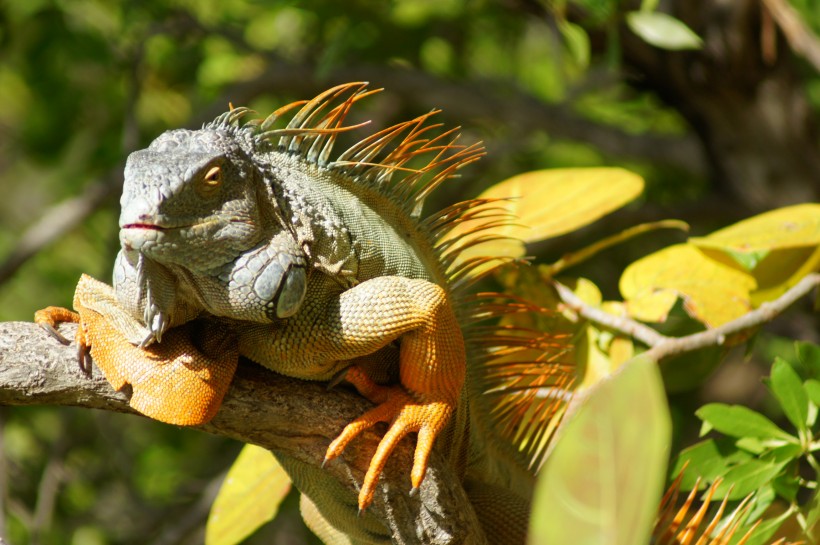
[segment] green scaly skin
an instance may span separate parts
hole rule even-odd
[[[143,348],[162,342],[163,334],[196,318],[221,321],[235,336],[241,355],[285,375],[309,380],[329,380],[361,359],[399,344],[396,358],[380,358],[375,370],[359,365],[349,379],[378,406],[349,425],[328,449],[328,459],[336,458],[359,433],[379,420],[392,423],[374,457],[357,502],[320,470],[290,459],[280,460],[308,500],[309,525],[329,543],[390,543],[390,529],[378,521],[355,516],[373,501],[381,468],[397,442],[409,432],[419,433],[411,479],[414,487],[419,487],[434,439],[461,476],[490,543],[524,543],[532,481],[510,445],[494,439],[484,416],[469,408],[480,391],[476,370],[469,370],[462,331],[467,312],[456,304],[461,287],[453,283],[448,266],[457,250],[436,245],[465,209],[457,210],[449,221],[419,220],[424,195],[460,167],[482,155],[480,146],[459,147],[450,132],[442,139],[426,135],[427,115],[388,129],[329,160],[333,142],[352,103],[368,94],[361,83],[332,88],[306,104],[284,129],[270,129],[273,119],[241,125],[238,121],[249,112],[234,109],[197,131],[177,130],[160,135],[148,148],[131,154],[126,167],[120,222],[122,247],[113,270],[116,302],[93,286],[82,292],[80,305],[95,310],[110,324],[130,323],[117,329],[133,344]],[[417,174],[405,172],[405,162],[417,154],[430,156]],[[389,376],[398,376],[398,385],[375,385]],[[161,403],[162,391],[143,393]],[[148,416],[163,420],[162,409]]]

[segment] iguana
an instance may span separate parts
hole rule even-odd
[[[483,241],[482,227],[502,221],[485,200],[461,202],[422,219],[423,199],[457,170],[483,156],[481,144],[461,145],[456,130],[444,130],[429,121],[436,111],[374,133],[332,159],[337,135],[364,125],[343,125],[354,103],[373,93],[362,82],[334,86],[311,100],[286,105],[266,118],[246,121],[252,111],[235,107],[198,130],[170,130],[128,158],[121,204],[120,251],[115,262],[113,288],[84,275],[73,299],[76,313],[53,306],[38,312],[35,320],[50,329],[60,321],[80,321],[76,339],[83,355],[89,353],[116,389],[132,384],[131,406],[155,419],[181,425],[199,424],[214,416],[228,387],[240,355],[283,374],[303,379],[349,382],[376,406],[349,424],[327,448],[326,460],[337,458],[362,431],[381,421],[390,425],[372,459],[357,499],[360,512],[371,504],[381,471],[395,446],[408,433],[418,434],[410,480],[414,490],[420,486],[435,442],[463,477],[491,542],[524,542],[531,480],[511,447],[485,437],[490,423],[473,409],[480,391],[478,363],[468,368],[468,353],[488,352],[477,344],[511,345],[496,332],[465,345],[464,332],[476,314],[477,298],[470,299],[469,288],[490,258],[457,259],[462,250]],[[375,543],[332,509],[321,509],[328,526],[349,536],[351,543]],[[294,477],[318,507],[337,499],[308,484],[316,476]],[[478,225],[454,237],[452,229],[470,220]],[[298,108],[285,128],[274,128],[278,119]],[[495,451],[510,451],[509,458],[494,461]],[[506,312],[498,304],[489,314]]]

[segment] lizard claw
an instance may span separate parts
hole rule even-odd
[[[50,306],[43,309],[36,311],[34,317],[34,322],[44,329],[48,334],[64,345],[68,345],[71,341],[61,334],[56,328],[59,323],[79,323],[80,319],[79,314],[62,307]]]
[[[61,334],[56,328],[57,324],[62,323],[75,323],[79,324],[75,337],[75,341],[77,345],[77,353],[78,363],[81,370],[86,376],[91,376],[92,362],[89,348],[79,314],[70,310],[60,307],[50,306],[35,312],[34,321],[52,336],[64,345],[69,345],[71,341]]]
[[[155,342],[161,343],[163,334],[167,330],[170,323],[170,318],[166,313],[161,311],[158,305],[152,303],[149,295],[149,301],[146,306],[143,319],[148,329],[148,333],[145,337],[139,344],[139,348],[146,348]]]
[[[84,342],[78,343],[77,355],[78,359],[78,363],[81,370],[89,379],[92,375],[92,359],[89,348],[91,348]]]
[[[37,325],[39,325],[52,337],[56,339],[59,342],[64,345],[69,345],[71,342],[71,340],[62,335],[54,326],[48,323],[41,323]]]
[[[451,403],[440,401],[416,400],[400,386],[379,387],[380,393],[385,397],[385,401],[348,424],[342,432],[329,446],[325,458],[331,460],[339,456],[349,443],[364,431],[379,422],[392,422],[387,432],[381,440],[371,461],[358,496],[358,503],[360,511],[367,509],[374,499],[376,486],[388,459],[402,438],[410,433],[417,432],[418,436],[411,475],[412,489],[418,489],[424,477],[435,438],[444,427],[454,408]]]
[[[345,380],[348,373],[350,367],[347,367],[339,371],[331,378],[326,387],[326,391],[331,391]]]

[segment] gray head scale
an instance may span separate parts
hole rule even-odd
[[[227,114],[199,131],[176,130],[163,133],[147,149],[131,153],[126,164],[124,187],[121,199],[120,236],[122,256],[136,274],[130,285],[151,299],[166,290],[170,295],[176,291],[174,284],[150,288],[160,280],[154,262],[167,271],[182,269],[194,274],[176,275],[176,282],[194,283],[202,304],[212,314],[240,319],[261,320],[292,316],[300,306],[306,290],[306,263],[304,253],[289,228],[282,220],[271,184],[273,180],[264,163],[253,161],[257,146],[252,131],[224,123],[232,118]],[[115,267],[115,286],[128,286],[128,267],[124,267],[118,280]],[[161,301],[151,301],[145,308],[165,308]]]
[[[270,203],[261,174],[235,138],[227,132],[207,128],[198,131],[180,130],[168,131],[153,141],[147,149],[131,153],[126,163],[123,193],[121,198],[120,241],[125,252],[136,251],[159,263],[180,265],[197,273],[231,261],[241,253],[258,244],[263,235],[263,208]]]

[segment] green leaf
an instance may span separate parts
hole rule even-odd
[[[685,449],[680,452],[670,473],[674,477],[686,468],[680,485],[682,490],[692,490],[697,479],[701,478],[701,488],[723,475],[734,465],[743,463],[752,459],[750,454],[736,448],[731,439],[726,438],[708,439]]]
[[[808,396],[812,403],[813,403],[820,408],[820,381],[813,379],[809,379],[811,380],[806,381],[804,386]]]
[[[700,49],[702,45],[702,39],[680,20],[662,12],[634,11],[627,14],[626,21],[631,30],[649,44],[662,49],[673,50]]]
[[[801,445],[793,443],[789,443],[769,450],[764,456],[765,459],[773,461],[777,463],[784,462],[788,462],[800,458],[803,453],[803,449]]]
[[[728,405],[720,403],[712,403],[702,407],[695,413],[698,417],[707,422],[715,429],[727,435],[734,437],[749,437],[765,439],[777,439],[792,442],[799,442],[797,438],[789,434],[780,428],[765,416],[746,407],[737,405]]]
[[[745,522],[747,525],[761,518],[777,497],[773,485],[764,485],[753,495],[748,516]]]
[[[261,526],[275,517],[280,504],[291,488],[290,479],[269,451],[260,447],[248,444],[242,450],[229,471],[212,506],[206,527],[205,545],[234,545],[239,543]]]
[[[743,542],[744,545],[762,545],[770,543],[771,538],[783,523],[791,516],[791,512],[787,510],[775,518],[765,520],[759,524],[748,540]],[[744,532],[738,532],[729,543],[735,545],[741,541]]]
[[[776,463],[772,461],[758,460],[753,459],[732,468],[724,475],[724,479],[716,489],[714,494],[718,497],[727,497],[732,500],[738,500],[768,484],[780,473],[788,462]]]
[[[764,454],[769,448],[764,444],[764,440],[756,437],[742,437],[736,440],[735,444],[738,448],[755,455],[760,456]]]
[[[809,401],[808,396],[798,375],[789,363],[778,357],[772,367],[770,381],[770,388],[783,409],[785,415],[794,426],[803,433],[807,433],[808,407]]]
[[[753,271],[762,260],[769,254],[769,250],[761,250],[749,252],[740,252],[732,250],[726,250],[726,253],[736,262],[747,271]]]
[[[820,347],[813,343],[802,341],[795,342],[795,349],[799,360],[808,370],[810,374],[810,378],[820,379]]]
[[[529,543],[574,543],[620,545],[647,543],[662,490],[671,434],[670,418],[661,380],[656,364],[649,360],[639,358],[629,361],[617,372],[591,389],[571,419],[565,422],[558,441],[539,478],[533,505]]]
[[[796,501],[797,495],[800,490],[800,484],[798,476],[793,472],[787,472],[775,478],[772,483],[773,489],[778,493],[776,494],[790,503],[791,503]]]
[[[567,48],[578,66],[585,69],[588,67],[590,58],[590,46],[589,37],[585,30],[580,26],[565,20],[559,22],[558,27],[563,37]]]

